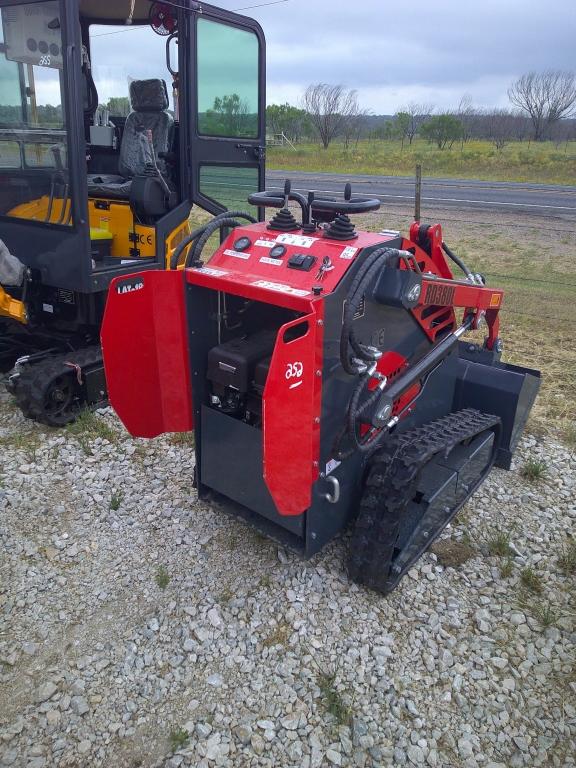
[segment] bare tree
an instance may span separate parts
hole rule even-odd
[[[358,109],[357,113],[349,115],[343,122],[341,133],[344,140],[345,149],[348,149],[352,141],[357,145],[366,127],[366,119],[370,114],[369,110],[362,109]]]
[[[576,112],[576,76],[573,72],[551,71],[541,73],[532,72],[524,75],[513,84],[508,91],[508,95],[512,103],[529,114],[532,121],[535,141],[544,139],[550,128],[562,118],[568,117]]]
[[[508,110],[504,109],[494,109],[485,113],[486,127],[486,136],[494,145],[497,150],[501,151],[508,142],[513,138],[516,125],[516,115]]]
[[[359,114],[360,110],[358,105],[357,90],[346,90],[343,85],[332,85],[324,83],[311,84],[304,93],[302,105],[308,114],[313,127],[318,134],[323,147],[327,149],[333,139],[342,133],[347,120],[354,116]]]
[[[432,114],[434,110],[434,105],[432,104],[411,102],[399,110],[399,115],[405,116],[405,129],[402,136],[402,145],[405,137],[407,138],[410,146],[424,123]]]
[[[474,118],[476,114],[476,110],[472,103],[472,98],[470,94],[464,94],[461,99],[455,115],[460,121],[462,125],[461,143],[462,147],[470,139],[472,135],[474,124]]]

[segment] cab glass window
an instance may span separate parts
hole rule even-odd
[[[92,24],[90,28],[90,54],[92,75],[98,95],[99,113],[105,113],[115,117],[126,117],[131,110],[129,95],[129,85],[132,80],[163,79],[166,83],[170,103],[168,111],[173,112],[172,78],[166,64],[166,38],[156,34],[148,24],[131,26],[103,25]],[[171,52],[177,47],[173,43]]]
[[[0,41],[0,180],[0,215],[38,221],[47,224],[72,225],[72,214],[67,156],[67,129],[63,93],[63,58],[59,2],[55,0],[16,5],[1,8]]]
[[[197,50],[198,131],[201,135],[245,138],[256,138],[258,134],[259,44],[256,33],[205,19],[199,19],[197,23]]]

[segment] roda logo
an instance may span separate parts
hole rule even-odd
[[[118,294],[124,294],[136,291],[142,290],[144,287],[144,280],[141,276],[137,278],[134,278],[125,280],[121,282],[116,286],[116,290]]]
[[[428,284],[425,300],[425,305],[433,305],[448,306],[453,303],[455,292],[455,287],[444,284],[435,285],[433,284]]]

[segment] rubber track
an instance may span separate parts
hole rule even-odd
[[[44,406],[45,396],[52,381],[65,373],[75,377],[76,371],[65,364],[69,362],[78,364],[81,369],[90,368],[95,365],[102,365],[103,361],[101,348],[97,345],[56,355],[52,355],[36,363],[24,367],[17,380],[14,394],[17,403],[25,417],[50,426],[61,426],[74,420],[79,408],[71,410],[56,421],[45,413]],[[82,401],[77,405],[82,408]]]
[[[466,409],[448,415],[430,423],[399,434],[392,435],[372,457],[358,515],[352,536],[348,565],[349,575],[354,581],[384,593],[390,592],[404,573],[391,574],[392,562],[401,517],[409,502],[413,499],[421,469],[432,459],[439,454],[446,456],[459,444],[499,424],[499,418],[473,409]],[[485,477],[486,471],[470,491],[469,496]],[[430,539],[430,544],[441,531],[437,531]]]

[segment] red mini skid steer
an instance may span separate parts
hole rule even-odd
[[[270,223],[243,223],[241,213],[228,216],[229,236],[205,264],[201,257],[209,235],[223,220],[180,244],[186,252],[186,269],[178,272],[146,271],[113,281],[104,318],[102,341],[111,402],[132,435],[150,437],[166,432],[196,430],[195,484],[200,498],[211,496],[288,547],[310,557],[350,523],[354,523],[348,568],[352,579],[384,593],[390,592],[486,477],[494,464],[507,469],[539,387],[539,372],[500,362],[499,315],[504,292],[487,287],[480,276],[472,274],[444,243],[440,225],[413,224],[408,239],[397,232],[358,232],[349,216],[378,209],[379,200],[352,198],[349,185],[341,201],[292,193],[288,182],[283,192],[257,192],[248,199],[253,206],[278,208]],[[482,347],[462,340],[464,333],[484,326],[488,329]],[[465,271],[461,279],[454,279],[448,258]],[[301,206],[302,220],[296,221],[289,200]]]

